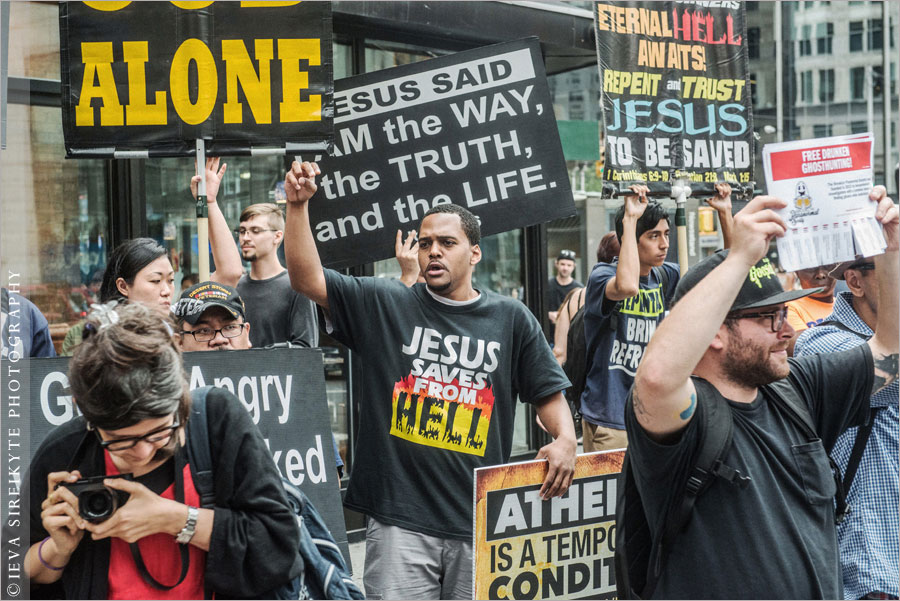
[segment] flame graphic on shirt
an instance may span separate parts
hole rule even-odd
[[[461,385],[456,378],[447,383],[410,375],[395,384],[392,401],[391,435],[416,443],[480,456],[484,456],[486,442],[494,400],[493,389],[489,385],[479,390]]]

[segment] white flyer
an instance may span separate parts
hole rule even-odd
[[[857,255],[870,256],[882,253],[886,246],[881,226],[875,218],[876,204],[867,198],[873,184],[873,153],[874,139],[871,133],[806,140],[764,145],[763,160],[768,194],[787,200],[788,206],[779,212],[789,229],[777,242],[781,267],[787,272],[850,260]]]

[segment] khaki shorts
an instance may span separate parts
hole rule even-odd
[[[627,447],[627,440],[626,431],[593,424],[587,421],[583,420],[583,444],[584,452],[589,452],[621,449]]]

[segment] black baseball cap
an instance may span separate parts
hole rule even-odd
[[[854,269],[869,270],[874,268],[874,259],[870,257],[869,258],[858,256],[853,260],[840,263],[829,272],[830,276],[838,280],[844,280],[844,272],[848,269]]]
[[[821,291],[823,288],[784,291],[775,268],[767,256],[752,267],[729,311],[756,308],[789,302]],[[721,250],[704,259],[691,268],[680,280],[676,288],[673,299],[673,306],[727,257],[728,250]]]
[[[557,261],[560,260],[570,260],[575,261],[576,257],[575,251],[570,250],[566,249],[562,249],[559,253],[557,257]]]
[[[235,318],[245,318],[245,307],[241,298],[234,287],[210,281],[206,281],[197,284],[189,288],[182,293],[179,300],[172,307],[172,312],[177,318],[182,319],[190,324],[195,325],[205,311],[211,307],[216,306],[224,308]]]

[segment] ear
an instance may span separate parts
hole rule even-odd
[[[473,245],[472,248],[472,254],[469,263],[473,266],[480,262],[482,255],[481,250],[479,245]]]
[[[120,277],[116,281],[116,287],[119,292],[124,296],[128,297],[128,286],[124,279]]]
[[[284,234],[283,230],[278,230],[274,232],[274,245],[276,249],[283,241]]]
[[[860,298],[864,296],[864,293],[862,287],[861,276],[859,272],[855,270],[849,269],[844,272],[845,281],[850,291],[855,297]]]
[[[709,348],[713,350],[720,351],[724,350],[731,337],[729,330],[724,324],[722,324],[713,339],[709,344]]]

